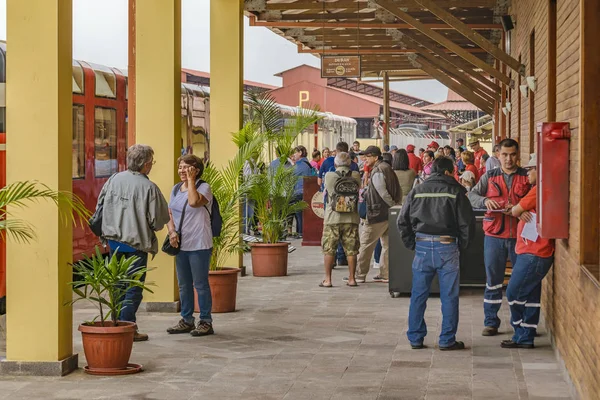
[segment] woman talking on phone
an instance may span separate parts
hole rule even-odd
[[[177,162],[179,176],[182,182],[177,184],[172,190],[169,208],[171,217],[168,225],[170,245],[181,249],[176,256],[176,269],[178,281],[181,306],[181,320],[174,326],[167,329],[169,334],[189,333],[193,336],[203,336],[213,334],[211,310],[212,306],[211,292],[208,280],[210,261],[212,253],[213,241],[209,211],[213,201],[213,197],[210,186],[200,179],[204,170],[204,165],[199,157],[189,154],[179,158]],[[194,309],[194,287],[198,295],[198,304],[200,311],[200,322],[195,326]]]

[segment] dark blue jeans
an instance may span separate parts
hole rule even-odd
[[[374,255],[374,262],[379,264],[382,250],[381,240],[378,240],[377,244],[375,248]]]
[[[127,290],[124,297],[125,301],[119,319],[120,321],[136,322],[136,314],[143,298],[143,290],[138,287],[132,287]],[[117,258],[124,256],[127,258],[134,256],[139,257],[138,261],[131,266],[133,272],[139,268],[147,266],[148,253],[142,251],[128,252],[124,252],[116,251]],[[141,281],[145,283],[146,273],[141,276]],[[110,253],[110,258],[115,252],[111,248]]]
[[[484,326],[491,327],[499,328],[501,321],[498,315],[502,302],[502,289],[505,275],[506,263],[509,257],[513,266],[516,264],[516,256],[515,249],[516,239],[509,239],[492,237],[486,235],[484,239],[484,260],[486,272],[486,287],[484,295],[484,313],[485,317]]]
[[[415,256],[412,266],[413,273],[411,299],[409,310],[409,327],[407,333],[408,340],[413,345],[421,345],[427,333],[427,328],[424,318],[427,300],[429,296],[430,287],[436,273],[439,279],[440,289],[440,298],[442,305],[442,325],[439,340],[439,347],[449,347],[455,343],[459,317],[459,286],[460,282],[459,251],[457,243],[443,244],[439,242],[428,242],[416,241]],[[431,235],[417,234],[417,237],[431,237]]]
[[[296,231],[299,235],[303,233],[303,213],[304,212],[300,211],[291,216],[288,220],[290,225],[293,223],[293,222],[294,217],[296,221]],[[295,194],[292,199],[291,202],[293,204],[297,203],[303,200],[303,195],[301,194]]]
[[[514,335],[512,340],[517,343],[528,344],[533,344],[540,316],[541,284],[553,264],[554,257],[543,258],[528,254],[519,254],[516,263],[513,267],[512,274],[507,289],[506,294],[511,313],[511,323],[515,331]]]
[[[180,251],[176,257],[176,267],[181,306],[181,315],[184,320],[189,323],[194,323],[194,288],[198,295],[198,304],[200,311],[200,320],[212,323],[211,308],[212,310],[212,298],[211,291],[208,280],[211,255],[212,255],[212,248],[207,250],[185,251]]]

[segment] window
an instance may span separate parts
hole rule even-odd
[[[115,74],[110,68],[100,65],[90,63],[90,66],[93,68],[95,76],[95,95],[99,97],[104,97],[109,98],[116,99],[117,95],[116,78]]]
[[[72,179],[85,178],[85,148],[84,150],[85,141],[84,106],[82,105],[74,104],[72,116],[73,120],[72,157]]]
[[[94,145],[95,143],[95,177],[107,177],[118,171],[117,154],[117,127],[116,110],[107,108],[95,107]]]

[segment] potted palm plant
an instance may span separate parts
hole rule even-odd
[[[98,309],[99,314],[93,320],[80,324],[78,329],[82,334],[82,340],[84,351],[88,365],[84,369],[87,373],[97,375],[120,375],[138,372],[142,370],[142,365],[129,363],[136,327],[134,322],[119,321],[119,317],[123,308],[128,303],[124,296],[128,289],[135,287],[152,292],[148,287],[152,283],[145,283],[140,279],[148,270],[146,266],[135,268],[134,263],[139,260],[136,256],[118,258],[115,253],[109,258],[102,255],[100,249],[96,246],[96,254],[73,265],[77,279],[70,283],[74,292],[78,297],[68,303],[72,304],[84,299],[90,302]]]
[[[212,300],[212,312],[218,313],[235,311],[237,288],[237,281],[239,269],[226,266],[232,256],[239,255],[242,250],[242,244],[239,233],[240,220],[239,215],[239,202],[243,195],[241,184],[241,174],[246,161],[256,157],[264,143],[263,138],[255,134],[256,130],[254,125],[249,121],[241,131],[233,135],[233,139],[238,147],[238,151],[233,159],[229,163],[219,170],[210,163],[206,167],[202,177],[211,187],[213,195],[219,202],[223,224],[220,237],[213,237],[213,247],[209,275],[209,284],[211,288]],[[198,301],[193,302],[197,308]]]
[[[28,243],[36,238],[34,227],[26,221],[14,217],[9,210],[17,208],[23,208],[36,201],[45,200],[53,202],[57,205],[63,223],[83,223],[90,217],[91,213],[79,197],[69,192],[54,190],[43,184],[36,181],[19,181],[10,184],[0,189],[0,240],[3,246],[7,239],[15,240],[22,243]],[[6,296],[0,296],[0,315],[6,314]],[[1,287],[0,293],[5,293],[4,287]],[[1,279],[0,285],[5,285],[5,281]]]
[[[300,133],[313,126],[319,119],[316,110],[297,109],[294,113],[284,116],[279,106],[269,94],[249,95],[252,117],[268,144],[266,151],[265,162],[271,166],[264,171],[251,176],[244,185],[244,191],[254,203],[255,213],[262,228],[262,243],[251,244],[252,268],[254,276],[287,276],[288,243],[282,241],[287,231],[289,216],[304,209],[307,205],[303,201],[292,203],[295,187],[300,177],[295,175],[293,167],[288,161],[297,137]]]

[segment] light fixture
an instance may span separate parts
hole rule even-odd
[[[510,101],[506,101],[506,104],[505,105],[508,112],[512,112],[512,105]]]
[[[503,114],[506,115],[508,114],[508,111],[506,107],[503,107],[502,110]]]
[[[535,91],[537,86],[537,80],[535,76],[530,76],[526,78],[527,86],[533,91]]]
[[[503,28],[505,32],[512,31],[510,30],[514,29],[514,24],[511,15],[505,15],[501,16],[501,21]]]
[[[520,85],[519,88],[523,97],[528,97],[528,93],[529,87],[526,85]]]

